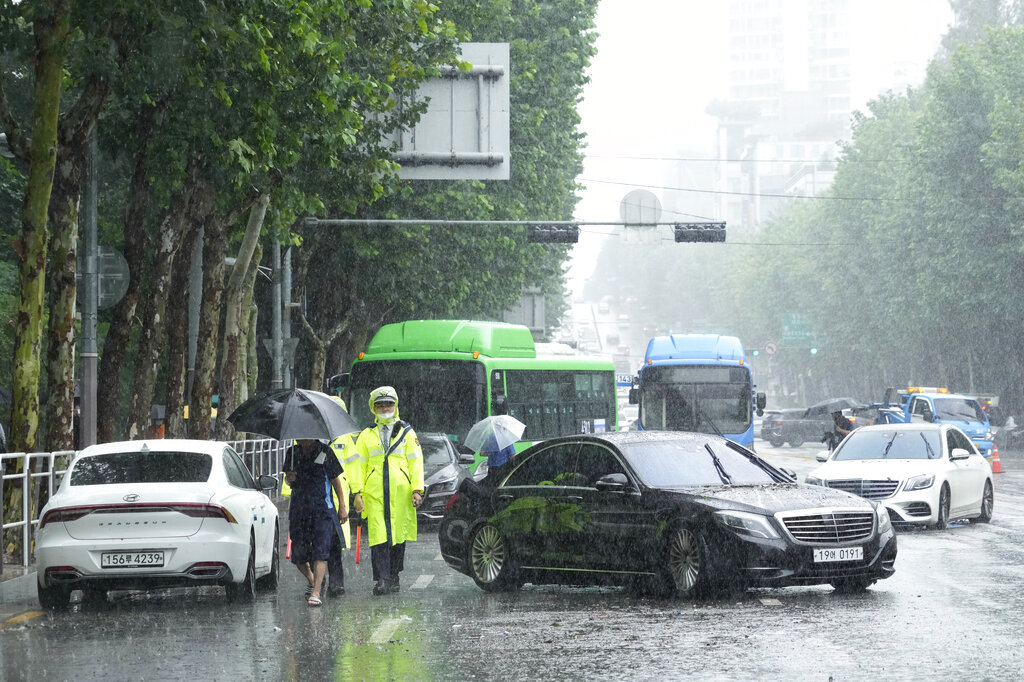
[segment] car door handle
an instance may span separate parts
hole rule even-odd
[[[562,498],[565,501],[575,503],[582,504],[583,500],[583,496],[566,496]]]
[[[499,495],[498,498],[497,498],[499,502],[504,503],[508,503],[512,501],[514,499],[512,495]]]

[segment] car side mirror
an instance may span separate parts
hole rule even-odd
[[[458,461],[463,464],[469,465],[473,464],[476,460],[475,456],[470,453],[460,453],[458,456]]]
[[[260,475],[257,480],[257,484],[262,492],[269,494],[278,489],[279,482],[276,477],[269,475]]]
[[[630,388],[628,395],[629,404],[633,405],[639,403],[639,392],[637,388]]]
[[[619,473],[614,473],[605,475],[596,481],[595,486],[599,491],[612,492],[620,492],[624,490],[628,484],[628,480],[625,474]]]
[[[823,452],[819,452],[816,456],[816,461],[821,462],[826,462],[828,459],[828,453],[825,451],[821,451]]]
[[[950,455],[950,460],[961,460],[969,458],[970,453],[967,449],[961,448],[953,448]]]
[[[924,415],[924,419],[926,422],[933,423],[935,419],[935,417],[934,413],[928,412],[927,411]]]
[[[755,404],[758,416],[763,416],[764,409],[766,405],[766,394],[763,392],[757,392],[755,395]]]

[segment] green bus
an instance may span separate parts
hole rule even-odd
[[[611,358],[579,355],[566,346],[561,353],[554,350],[555,344],[535,344],[531,333],[526,326],[495,322],[455,320],[416,320],[385,325],[378,330],[363,353],[352,364],[344,397],[351,413],[361,425],[374,422],[368,406],[369,392],[380,385],[392,385],[399,395],[399,415],[419,432],[444,431],[458,447],[473,424],[488,415],[509,414],[525,424],[524,443],[575,433],[616,430],[616,376]]]

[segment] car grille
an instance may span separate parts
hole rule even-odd
[[[843,479],[827,480],[827,487],[838,489],[869,499],[884,499],[895,494],[900,482],[895,480]]]
[[[790,534],[798,541],[817,544],[840,544],[862,540],[869,538],[873,531],[875,515],[873,511],[832,512],[786,516],[782,520]]]

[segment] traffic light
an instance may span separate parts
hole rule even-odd
[[[528,241],[535,243],[577,243],[580,231],[578,226],[574,225],[528,225]]]
[[[760,350],[758,349],[753,349],[752,352],[752,356],[756,357],[760,355]]]
[[[811,347],[809,350],[809,351],[811,355],[815,355],[818,353],[818,349],[815,347]]]
[[[697,223],[674,223],[674,230],[675,242],[679,243],[684,242],[690,243],[701,242],[726,242],[726,222],[699,222]]]

